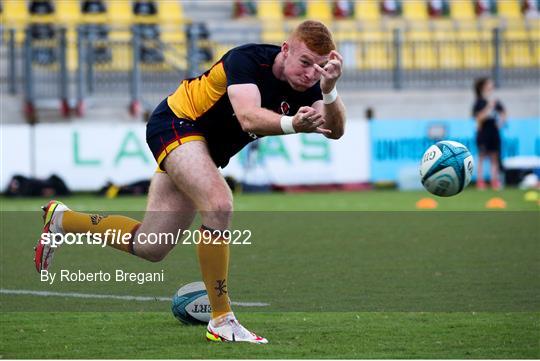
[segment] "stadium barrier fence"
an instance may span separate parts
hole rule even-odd
[[[261,37],[260,33],[239,31],[235,29],[217,28],[210,30],[202,23],[191,23],[180,26],[154,28],[146,24],[136,24],[129,28],[112,26],[100,27],[90,24],[82,25],[75,29],[57,27],[37,29],[31,25],[23,29],[2,29],[2,43],[0,47],[0,63],[2,67],[1,90],[14,95],[18,90],[18,84],[22,83],[27,119],[32,122],[36,120],[36,104],[51,100],[59,101],[62,115],[70,115],[70,105],[75,104],[75,115],[83,116],[86,102],[115,106],[128,103],[131,115],[138,115],[143,109],[150,110],[177,87],[182,79],[196,76],[232,47]],[[368,37],[356,32],[336,38],[338,49],[344,57],[344,71],[340,87],[347,89],[382,89],[469,87],[474,77],[492,74],[497,86],[536,85],[540,82],[540,42],[533,37],[513,39],[503,36],[503,30],[495,28],[491,35],[470,39],[411,39],[410,34],[398,28],[382,37]],[[18,73],[18,64],[22,64],[22,73]]]

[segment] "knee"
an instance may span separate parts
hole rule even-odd
[[[159,250],[143,250],[145,251],[137,252],[137,256],[154,263],[162,261],[166,256],[168,252],[164,252]]]
[[[215,197],[210,201],[210,205],[209,209],[214,212],[225,215],[231,214],[233,210],[233,204],[232,197],[228,196],[223,196],[219,197]]]
[[[146,259],[151,262],[156,263],[162,261],[166,256],[166,254],[150,254]]]

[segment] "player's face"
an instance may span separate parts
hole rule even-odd
[[[491,98],[493,94],[494,86],[493,81],[489,80],[487,80],[483,87],[482,92],[483,97],[487,99],[489,99]]]
[[[301,41],[293,41],[284,45],[284,52],[285,56],[284,67],[284,74],[288,82],[293,89],[299,91],[305,91],[314,85],[320,80],[321,74],[314,66],[315,63],[323,67],[328,60],[328,55],[322,56],[312,51]]]

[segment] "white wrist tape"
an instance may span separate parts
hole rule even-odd
[[[285,135],[286,134],[291,134],[296,133],[296,132],[293,126],[293,117],[291,116],[282,116],[280,121],[281,127]]]
[[[336,88],[335,86],[329,94],[322,93],[323,101],[324,104],[329,104],[333,103],[337,99],[338,93]]]

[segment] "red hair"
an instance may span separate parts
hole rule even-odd
[[[320,55],[326,55],[336,48],[331,32],[329,30],[322,22],[310,20],[306,20],[297,26],[290,36],[289,41],[300,40],[306,45],[308,49]]]

